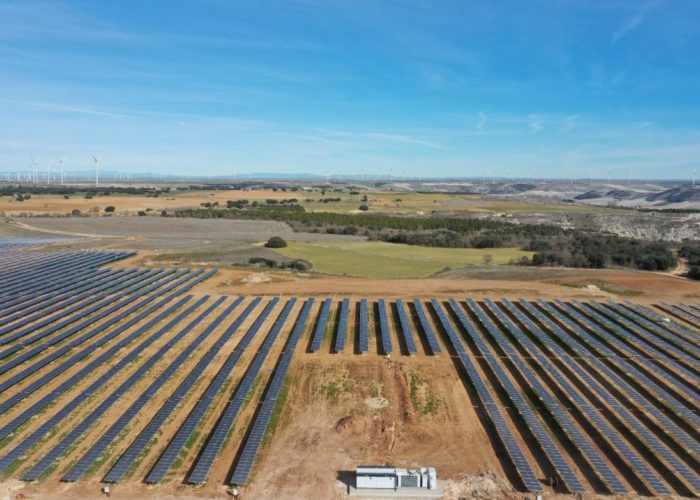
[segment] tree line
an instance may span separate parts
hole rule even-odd
[[[649,242],[607,233],[568,229],[546,224],[517,224],[498,220],[434,216],[428,217],[383,215],[379,214],[349,214],[326,212],[306,212],[301,205],[274,206],[260,205],[218,210],[194,209],[177,210],[174,215],[181,217],[276,220],[289,223],[297,232],[323,232],[335,234],[362,234],[370,239],[413,245],[452,248],[478,248],[517,247],[534,252],[532,259],[521,259],[518,264],[540,266],[560,266],[586,268],[602,268],[614,266],[631,267],[646,270],[666,270],[676,265],[677,260],[667,243],[659,242]]]

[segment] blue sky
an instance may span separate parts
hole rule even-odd
[[[55,1],[0,1],[0,171],[26,166],[32,157],[42,166],[65,157],[66,168],[88,168],[95,153],[105,169],[198,175],[247,174],[253,172],[459,176],[491,176],[602,177],[689,178],[700,159],[700,2],[693,0],[555,0],[541,1],[351,0],[229,1],[225,0]]]

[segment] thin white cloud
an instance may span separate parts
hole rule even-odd
[[[488,118],[485,112],[481,110],[478,114],[478,118],[479,118],[477,125],[477,131],[478,135],[481,135]]]
[[[541,115],[537,114],[530,114],[529,117],[530,122],[529,123],[529,127],[532,133],[538,133],[544,129],[543,119]]]
[[[576,115],[568,115],[564,120],[564,122],[562,126],[562,130],[565,131],[569,131],[573,130],[576,126],[578,120],[578,116]]]
[[[612,36],[611,44],[613,45],[623,38],[639,26],[647,15],[647,14],[661,3],[660,0],[647,0],[633,16],[625,20],[618,28]]]

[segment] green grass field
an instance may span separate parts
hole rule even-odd
[[[316,272],[340,275],[374,278],[413,278],[430,276],[446,268],[456,269],[471,265],[484,264],[484,255],[492,255],[492,264],[506,264],[513,259],[518,259],[523,256],[531,257],[532,253],[513,248],[481,249],[461,249],[433,248],[378,242],[354,242],[342,243],[336,242],[316,243],[289,242],[288,247],[276,251],[290,258],[310,260]]]

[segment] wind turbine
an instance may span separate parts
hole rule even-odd
[[[66,158],[61,158],[63,159],[59,160],[60,170],[60,180],[61,186],[64,186],[64,159]]]
[[[99,160],[93,155],[92,155],[95,165],[95,187],[99,189]]]

